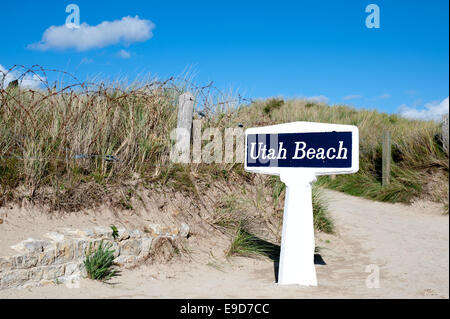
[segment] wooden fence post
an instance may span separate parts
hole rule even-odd
[[[391,135],[389,131],[385,131],[383,134],[382,153],[382,185],[385,186],[389,184],[390,183],[391,163]]]
[[[193,117],[194,97],[189,91],[179,96],[179,105],[177,122],[176,145],[176,151],[178,159],[178,162],[185,163],[190,163],[190,151],[191,133]]]
[[[441,129],[442,131],[441,136],[442,134],[442,140],[444,152],[448,155],[449,153],[449,114],[445,114],[442,119],[442,125]]]

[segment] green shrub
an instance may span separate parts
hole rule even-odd
[[[281,99],[275,98],[274,98],[267,100],[267,101],[263,110],[265,114],[270,114],[273,110],[278,109],[284,104],[284,101]]]
[[[119,271],[113,269],[114,254],[114,250],[109,248],[113,245],[110,243],[103,245],[103,241],[101,241],[98,247],[94,252],[92,249],[92,244],[90,244],[89,248],[84,264],[89,278],[95,280],[106,281],[110,279],[115,276],[119,276]]]
[[[119,235],[117,227],[114,225],[109,226],[111,227],[112,233],[113,238],[116,239],[120,236]]]

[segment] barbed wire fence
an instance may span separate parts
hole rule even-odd
[[[83,97],[91,100],[86,103],[92,103],[95,98],[103,98],[115,102],[133,97],[152,103],[162,95],[172,97],[172,103],[176,105],[177,97],[185,92],[191,92],[195,98],[195,111],[202,117],[212,117],[216,112],[235,108],[244,104],[250,104],[254,101],[237,93],[225,93],[211,82],[206,85],[199,86],[187,77],[171,77],[164,80],[152,79],[145,82],[135,81],[130,84],[120,81],[105,82],[101,81],[82,81],[69,72],[56,69],[47,69],[39,65],[28,67],[21,65],[15,65],[8,69],[0,69],[0,113],[7,108],[13,116],[10,121],[20,122],[23,130],[27,130],[26,125],[32,124],[32,130],[38,130],[39,126],[38,120],[34,114],[41,104],[47,102],[54,97],[60,97],[67,103],[76,103],[78,98]],[[118,162],[122,159],[115,154],[91,154],[79,153],[68,156],[57,157],[53,156],[42,157],[30,156],[26,157],[22,154],[10,153],[6,147],[0,150],[0,160],[11,159],[33,161],[55,160],[60,161],[77,160],[93,158],[100,158],[108,162]],[[64,119],[59,131],[64,132],[64,126],[79,119],[85,114],[91,111],[87,107],[81,114],[68,114]],[[31,103],[26,103],[19,97],[24,94],[30,96]],[[91,144],[100,138],[100,129]],[[3,127],[12,123],[2,123]],[[53,106],[58,109],[58,104]],[[19,136],[14,140],[20,140]],[[0,117],[1,122],[4,117]]]

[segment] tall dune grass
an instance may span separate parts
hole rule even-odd
[[[94,89],[86,88],[78,91],[58,92],[49,91],[10,89],[0,92],[1,99],[0,116],[1,127],[0,132],[0,166],[13,165],[18,179],[30,186],[32,190],[51,179],[81,171],[95,172],[106,177],[142,171],[149,162],[153,164],[166,161],[169,137],[169,132],[176,126],[177,92],[159,87],[154,89],[147,87],[137,89],[121,90],[116,89],[112,90],[99,86]]]
[[[180,170],[169,161],[171,143],[170,132],[176,125],[178,96],[186,90],[194,90],[197,100],[203,102],[197,107],[205,114],[203,127],[217,127],[221,129],[242,125],[246,127],[262,126],[295,121],[306,121],[357,125],[360,132],[360,171],[356,174],[339,176],[334,180],[324,177],[318,181],[323,185],[352,194],[378,200],[396,202],[409,202],[418,197],[428,196],[431,200],[448,202],[448,151],[443,148],[440,125],[434,122],[413,121],[371,110],[357,110],[344,105],[330,106],[305,100],[293,100],[271,99],[243,105],[233,98],[233,94],[211,93],[211,86],[193,88],[188,81],[178,81],[171,79],[162,82],[155,79],[144,83],[84,83],[75,81],[71,84],[51,86],[45,81],[41,88],[32,90],[15,87],[5,88],[0,87],[0,197],[3,202],[13,197],[15,191],[21,187],[28,197],[33,197],[39,188],[51,186],[57,191],[92,180],[99,184],[126,179],[136,174],[155,180],[154,176],[182,176],[183,185],[191,181],[191,176],[185,178],[192,168],[199,177],[199,164]],[[381,187],[381,137],[385,130],[391,131],[393,144],[392,182],[389,186]],[[226,176],[225,172],[233,170],[242,175],[242,165],[227,164],[202,167],[205,177]]]
[[[448,183],[449,163],[448,150],[445,150],[441,124],[433,121],[408,120],[394,114],[390,115],[372,110],[358,110],[344,105],[330,106],[305,100],[289,100],[274,108],[266,107],[274,104],[273,99],[266,101],[257,101],[251,107],[238,109],[238,120],[243,122],[248,127],[259,125],[269,125],[297,121],[305,121],[355,125],[359,128],[360,136],[360,171],[356,174],[338,176],[333,180],[328,177],[322,177],[319,182],[329,187],[355,195],[383,201],[410,203],[414,198],[423,197],[436,201],[448,203]],[[392,140],[392,160],[391,183],[383,188],[381,184],[382,135],[386,131],[391,132]]]

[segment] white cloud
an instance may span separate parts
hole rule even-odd
[[[131,56],[131,54],[125,50],[124,51],[123,49],[119,51],[118,54],[119,57],[125,59],[129,59]]]
[[[320,103],[328,103],[329,99],[326,96],[322,95],[317,95],[319,96],[315,96],[305,97],[305,99],[313,102]]]
[[[391,98],[391,95],[387,93],[385,93],[377,97],[377,99],[387,99]]]
[[[86,64],[90,64],[94,62],[94,60],[90,58],[85,58],[87,57],[83,58],[80,62],[80,65]]]
[[[34,89],[39,88],[43,81],[37,74],[28,73],[23,76],[16,71],[15,70],[9,71],[0,64],[0,87],[5,89],[8,87],[9,83],[15,80],[19,80],[19,86],[23,88]]]
[[[94,60],[90,58],[84,57],[80,62],[76,68],[77,69],[81,67],[83,65],[88,65],[93,63],[94,61]]]
[[[363,97],[360,95],[346,95],[348,96],[344,96],[343,98],[344,100],[348,100],[359,99]]]
[[[419,109],[415,107],[409,107],[404,104],[399,107],[399,114],[405,118],[425,120],[440,120],[444,114],[449,114],[449,96],[440,102],[433,102],[425,104],[424,108]]]
[[[86,51],[92,49],[96,49],[121,43],[127,45],[136,42],[143,42],[153,37],[152,31],[155,26],[150,20],[140,19],[138,16],[134,17],[127,16],[120,20],[110,21],[105,21],[95,26],[91,26],[85,23],[81,24],[78,28],[69,28],[65,25],[59,26],[50,26],[44,33],[40,42],[31,44],[27,47],[33,49],[45,51],[54,49],[58,50],[71,49],[75,49],[78,51]]]

